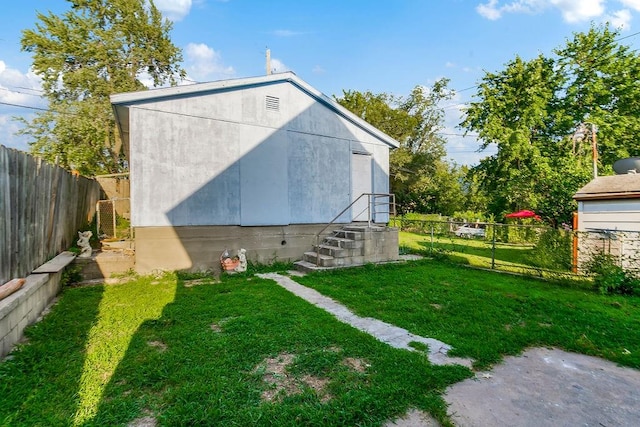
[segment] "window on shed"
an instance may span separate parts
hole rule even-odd
[[[267,95],[265,99],[265,105],[267,110],[275,111],[279,111],[279,98],[277,97]]]

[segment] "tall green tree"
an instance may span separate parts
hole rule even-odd
[[[70,10],[60,15],[38,13],[35,28],[23,31],[21,42],[23,50],[32,53],[34,70],[42,77],[44,94],[49,102],[49,110],[37,115],[35,119],[27,124],[23,132],[32,136],[31,152],[69,169],[75,169],[87,175],[125,171],[127,165],[116,129],[109,96],[114,93],[146,89],[141,79],[150,79],[154,85],[174,84],[186,74],[179,64],[182,60],[182,52],[170,40],[171,23],[162,17],[152,0],[69,0]]]
[[[485,74],[461,125],[466,131],[478,132],[482,143],[481,150],[493,145],[497,147],[497,153],[484,159],[470,171],[488,201],[488,210],[497,217],[514,210],[533,209],[553,223],[570,222],[575,203],[572,198],[573,194],[592,177],[591,143],[593,135],[583,131],[583,138],[577,138],[578,129],[597,129],[598,150],[601,170],[610,171],[612,162],[621,157],[640,154],[640,147],[635,135],[639,129],[640,119],[631,106],[640,103],[640,89],[638,83],[640,72],[640,57],[626,47],[617,44],[618,33],[607,26],[591,27],[589,32],[576,34],[563,48],[555,50],[555,57],[540,56],[528,61],[515,57],[501,72]]]
[[[554,51],[557,56],[558,72],[567,80],[560,95],[559,107],[562,112],[556,133],[572,133],[582,121],[595,124],[600,165],[603,169],[611,171],[611,166],[614,161],[624,157],[640,155],[640,141],[637,136],[640,131],[640,115],[637,114],[640,101],[640,55],[628,47],[617,42],[620,32],[612,30],[607,26],[591,27],[589,32],[575,34],[573,40],[568,41],[565,46]]]
[[[437,212],[445,206],[448,211],[452,201],[442,194],[443,184],[455,185],[457,181],[445,179],[450,171],[450,166],[444,163],[443,158],[446,152],[444,147],[445,141],[442,135],[444,113],[439,106],[440,102],[451,98],[453,94],[447,87],[448,79],[437,80],[429,89],[418,85],[406,96],[396,96],[384,93],[374,94],[370,92],[344,91],[342,97],[336,98],[337,102],[358,116],[400,142],[399,148],[391,152],[390,159],[391,190],[396,196],[400,211]]]

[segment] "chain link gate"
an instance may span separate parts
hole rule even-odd
[[[130,198],[113,198],[115,199],[103,200],[98,201],[96,206],[97,220],[97,227],[98,237],[100,240],[113,239],[129,239],[131,236],[131,228],[128,220],[130,209]]]

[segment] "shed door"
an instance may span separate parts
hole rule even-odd
[[[355,201],[362,193],[372,193],[372,158],[370,154],[352,153],[352,157],[351,166],[352,170],[351,187],[351,202]],[[365,195],[352,206],[352,221],[368,221],[368,212],[367,208],[368,198]]]

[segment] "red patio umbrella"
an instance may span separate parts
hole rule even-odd
[[[529,210],[523,210],[516,212],[505,215],[505,218],[533,218],[537,220],[541,220],[541,217],[534,212]]]

